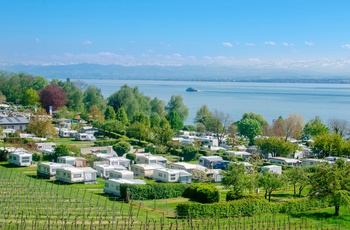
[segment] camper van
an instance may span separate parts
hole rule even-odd
[[[68,167],[64,167],[62,168],[58,168],[56,171],[56,180],[57,180],[68,183],[77,183],[81,182],[88,183],[96,183],[96,177],[97,171],[89,167],[82,168]]]
[[[142,180],[136,180],[118,179],[109,179],[105,181],[104,187],[104,191],[105,193],[115,195],[121,197],[120,189],[120,185],[123,184],[141,184],[145,185],[146,183]]]
[[[109,172],[113,170],[125,170],[126,168],[124,166],[120,165],[108,165],[104,164],[106,165],[99,165],[95,166],[95,168],[97,171],[97,176],[105,179],[109,178]]]
[[[134,179],[134,173],[132,171],[126,170],[113,170],[109,171],[109,178],[112,179],[132,179],[130,180]]]
[[[68,167],[73,167],[72,165],[66,164],[57,163],[51,162],[39,162],[37,166],[37,175],[40,177],[48,178],[50,179],[54,178],[56,174],[56,170],[59,168]]]
[[[32,154],[26,152],[22,152],[16,151],[11,153],[10,153],[8,157],[8,163],[11,164],[19,166],[30,166],[32,162]]]
[[[261,169],[261,173],[265,172],[263,171],[271,172],[279,174],[282,174],[282,166],[276,165],[266,165],[268,166],[263,166]]]
[[[191,183],[191,179],[192,175],[186,171],[184,170],[180,170],[164,168],[160,168],[158,169],[154,169],[153,174],[153,180],[155,180],[161,182],[172,182]]]
[[[110,165],[121,165],[128,169],[130,169],[130,160],[126,158],[122,157],[112,157],[107,159],[108,160]]]

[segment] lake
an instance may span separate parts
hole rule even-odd
[[[202,105],[206,104],[211,111],[218,110],[230,114],[234,121],[240,120],[244,112],[252,112],[260,114],[270,123],[279,116],[286,117],[291,113],[295,113],[303,116],[306,122],[318,115],[326,122],[331,118],[348,119],[350,112],[350,84],[279,83],[234,82],[206,82],[143,80],[116,80],[94,79],[78,79],[99,88],[100,88],[105,98],[119,90],[121,86],[125,84],[131,87],[137,86],[142,93],[153,98],[157,97],[167,103],[170,99],[172,95],[181,95],[185,104],[189,109],[189,116],[185,124],[192,124],[198,110]],[[199,92],[186,92],[187,87],[192,87],[199,90]]]

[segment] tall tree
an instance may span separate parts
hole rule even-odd
[[[92,120],[103,120],[104,118],[102,111],[101,111],[97,105],[92,105],[89,109],[89,119]]]
[[[179,114],[175,111],[171,111],[167,116],[166,118],[168,121],[171,127],[174,131],[178,131],[182,129],[184,126],[183,120],[181,118]]]
[[[258,114],[251,112],[247,113],[244,113],[242,117],[242,120],[246,118],[249,118],[257,121],[261,124],[262,130],[262,134],[266,134],[267,132],[268,127],[268,123],[263,117],[261,114]]]
[[[129,121],[126,113],[124,109],[125,108],[120,108],[116,113],[116,119],[125,125],[128,125],[129,123]]]
[[[107,107],[104,114],[104,119],[107,120],[114,120],[116,118],[116,114],[113,108],[114,107],[108,106]]]
[[[237,123],[237,127],[239,132],[242,136],[246,136],[249,140],[249,144],[252,145],[254,144],[254,140],[256,136],[261,134],[262,132],[262,128],[261,124],[257,120],[249,118],[244,118]]]
[[[100,89],[94,86],[88,86],[83,96],[83,102],[87,111],[91,108],[91,106],[95,105],[98,109],[103,111],[104,110],[106,106],[106,102],[102,94]]]
[[[165,145],[171,140],[174,135],[174,132],[170,125],[168,121],[163,117],[160,122],[159,124],[160,125],[153,128],[154,138],[155,143],[159,145]]]
[[[47,111],[49,111],[49,106],[52,106],[53,110],[56,110],[66,105],[66,96],[62,89],[57,85],[55,84],[50,84],[44,89],[39,92],[40,100],[42,107]]]
[[[344,119],[339,119],[333,118],[328,121],[328,124],[331,130],[332,131],[340,135],[341,136],[343,136],[349,132],[349,122]]]
[[[290,138],[300,139],[302,135],[303,127],[304,127],[303,120],[302,116],[292,113],[289,117],[285,119],[283,124],[285,140],[287,141],[289,137]]]
[[[323,156],[343,156],[343,150],[345,142],[344,141],[341,135],[338,134],[334,132],[335,133],[329,134],[331,133],[325,133],[314,137],[314,142],[313,144],[314,152],[316,152]]]
[[[79,112],[83,111],[84,106],[83,103],[83,94],[81,90],[68,78],[67,78],[65,82],[60,81],[59,84],[59,85],[65,93],[66,95],[67,102],[66,104],[69,109]]]
[[[210,125],[206,124],[209,126],[205,128],[209,131],[213,132],[215,137],[218,139],[218,143],[221,144],[226,135],[227,135],[228,129],[233,122],[230,115],[228,114],[223,113],[223,112],[218,110],[214,110],[214,112],[212,112],[212,117],[206,121],[210,121]]]
[[[39,106],[39,102],[40,98],[37,92],[37,91],[32,88],[28,88],[23,95],[23,98],[21,100],[23,105],[29,106],[33,106],[35,105]]]
[[[316,166],[316,170],[314,174],[311,178],[311,182],[310,199],[314,198],[319,199],[326,198],[334,205],[335,211],[334,215],[339,217],[340,207],[342,205],[350,205],[350,182],[349,178],[350,172],[350,166],[341,159],[338,159],[334,165],[326,164],[321,164]]]
[[[197,111],[196,116],[194,122],[196,123],[200,123],[205,124],[205,120],[207,117],[211,117],[212,115],[212,114],[209,109],[207,105],[204,105]]]
[[[184,123],[185,119],[186,120],[189,114],[189,110],[188,109],[185,105],[183,101],[183,99],[181,95],[172,95],[171,98],[166,107],[166,109],[169,114],[172,112],[176,112]]]
[[[303,134],[304,138],[309,139],[315,136],[327,133],[329,132],[329,128],[323,123],[322,119],[318,116],[316,116],[316,117],[310,120],[304,127]]]

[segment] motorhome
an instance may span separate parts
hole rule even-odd
[[[108,165],[104,164],[106,165],[99,165],[95,166],[95,168],[97,171],[97,176],[105,179],[109,178],[109,172],[113,170],[126,170],[126,167],[125,167],[121,165]]]
[[[301,165],[301,161],[296,159],[291,158],[279,157],[271,157],[273,158],[269,158],[269,162],[273,164],[289,166],[299,166]]]
[[[125,179],[134,179],[134,173],[132,171],[126,170],[113,170],[109,171],[109,178],[120,179],[118,178]]]
[[[219,156],[201,156],[200,158],[199,156],[198,164],[204,166],[204,167],[212,169],[217,162],[223,161],[223,158]]]
[[[123,184],[135,184],[146,185],[146,183],[142,180],[136,180],[118,179],[109,179],[105,181],[104,186],[104,192],[108,194],[110,194],[121,197],[120,185]]]
[[[64,164],[51,162],[39,162],[37,166],[37,175],[40,177],[52,179],[54,179],[55,175],[56,175],[56,171],[58,168],[69,167],[75,167],[73,166],[68,164]]]
[[[276,165],[265,165],[267,166],[263,166],[261,169],[261,173],[265,172],[264,171],[280,174],[282,174],[282,166]]]
[[[164,167],[166,167],[167,161],[167,159],[161,156],[155,156],[149,153],[138,153],[140,154],[136,154],[136,164],[158,164]]]
[[[58,168],[56,171],[56,180],[57,180],[68,183],[77,183],[81,182],[86,183],[96,183],[96,181],[97,171],[89,167],[76,168],[74,167],[64,167],[62,168]]]
[[[32,154],[26,152],[18,151],[14,151],[16,152],[9,153],[8,158],[8,163],[11,164],[19,166],[30,166],[32,163]]]
[[[153,172],[153,180],[155,180],[161,182],[172,182],[189,183],[187,184],[191,183],[191,179],[192,175],[186,171],[184,170],[180,170],[164,168],[160,168],[158,169],[154,169]]]
[[[158,164],[134,164],[132,165],[131,166],[131,171],[134,172],[134,176],[137,177],[143,177],[152,178],[153,176],[153,170],[156,169],[160,168],[164,168],[164,167]]]

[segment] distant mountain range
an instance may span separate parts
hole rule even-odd
[[[319,82],[350,83],[350,74],[341,74],[333,75],[324,71],[310,70],[303,71],[295,69],[283,69],[256,67],[233,67],[211,66],[131,66],[109,65],[87,64],[77,64],[75,65],[49,65],[45,66],[37,65],[0,65],[0,69],[15,72],[22,72],[34,75],[40,75],[50,79],[54,78],[61,79],[71,78],[72,79],[108,79],[159,80],[201,81],[247,81],[270,82]]]

